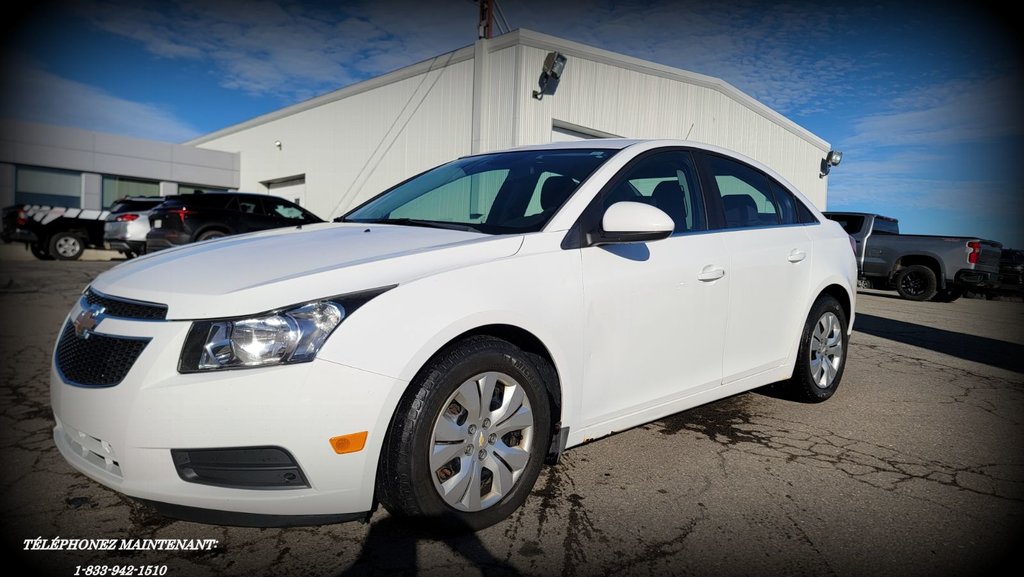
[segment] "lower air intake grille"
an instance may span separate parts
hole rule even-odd
[[[78,385],[102,387],[117,385],[122,381],[151,339],[114,337],[95,333],[89,334],[87,338],[77,336],[73,325],[69,321],[65,326],[57,345],[56,359],[57,367],[66,380]]]

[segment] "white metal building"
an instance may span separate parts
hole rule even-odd
[[[518,30],[495,38],[478,40],[475,44],[215,132],[185,144],[240,154],[240,190],[272,193],[298,202],[327,219],[420,171],[467,154],[559,140],[609,136],[685,139],[719,145],[744,154],[774,168],[822,209],[826,206],[827,177],[820,175],[821,164],[830,148],[828,143],[724,81],[525,30]],[[556,93],[539,99],[533,97],[546,55],[554,50],[568,58]]]

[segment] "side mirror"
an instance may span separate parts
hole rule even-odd
[[[601,230],[590,233],[588,240],[590,245],[642,243],[664,239],[671,235],[675,227],[674,221],[663,211],[653,206],[637,202],[624,201],[615,203],[606,210],[602,219]]]

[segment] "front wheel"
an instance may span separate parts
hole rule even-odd
[[[505,519],[523,503],[537,479],[550,442],[551,429],[550,402],[543,378],[545,371],[534,363],[545,362],[529,355],[507,341],[487,336],[473,336],[442,351],[410,386],[399,406],[385,441],[378,478],[378,495],[385,508],[394,515],[431,518],[457,529],[479,530]]]
[[[915,301],[924,301],[932,298],[937,293],[937,277],[932,269],[923,265],[911,265],[901,270],[895,277],[896,289],[902,298]]]
[[[78,260],[84,252],[85,248],[84,241],[78,235],[68,232],[58,232],[51,237],[49,245],[49,251],[50,255],[59,260]]]
[[[847,322],[844,310],[836,299],[828,295],[822,295],[817,299],[812,307],[801,336],[794,372],[789,382],[791,391],[802,400],[809,402],[823,402],[834,394],[841,380],[844,370],[848,347]]]
[[[37,243],[33,243],[29,245],[30,252],[33,256],[40,260],[54,260],[54,257],[41,245]]]

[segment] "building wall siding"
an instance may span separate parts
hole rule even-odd
[[[267,193],[265,182],[292,176],[306,175],[306,207],[323,218],[330,218],[416,173],[470,152],[472,109],[472,59],[447,65],[442,56],[429,71],[294,114],[203,142],[200,147],[241,153],[242,171],[241,190]]]

